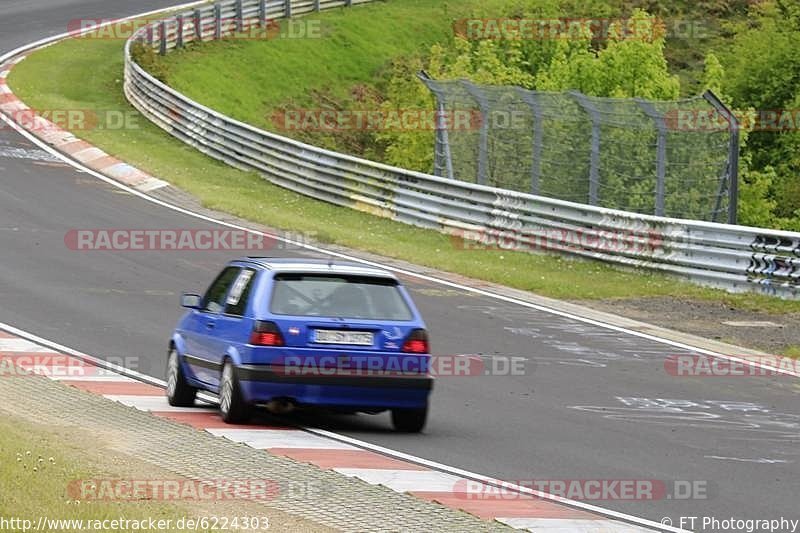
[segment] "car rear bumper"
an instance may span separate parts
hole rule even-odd
[[[264,403],[275,398],[289,398],[302,405],[306,405],[363,409],[416,408],[426,407],[433,384],[433,378],[427,375],[405,376],[387,376],[369,375],[347,376],[340,375],[330,376],[319,376],[285,375],[277,371],[270,365],[244,365],[237,368],[238,376],[245,401],[249,403]]]

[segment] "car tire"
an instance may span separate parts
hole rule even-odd
[[[244,402],[236,370],[231,360],[227,359],[224,364],[220,379],[219,396],[219,405],[221,418],[227,423],[233,424],[246,422],[251,418],[252,412],[252,407]]]
[[[427,421],[428,407],[415,409],[393,409],[391,412],[391,418],[393,426],[398,432],[415,433],[421,432]]]
[[[166,392],[169,405],[177,407],[190,407],[194,405],[197,389],[187,384],[177,351],[173,346],[168,353],[167,370],[167,381]]]

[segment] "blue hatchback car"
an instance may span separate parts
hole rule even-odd
[[[203,295],[183,294],[182,305],[189,309],[175,329],[169,347],[167,369],[167,397],[172,406],[192,406],[198,389],[218,394],[221,416],[229,424],[248,421],[254,407],[263,406],[277,414],[308,406],[326,407],[341,412],[379,413],[389,409],[395,429],[407,432],[421,431],[426,421],[433,379],[429,374],[430,350],[426,328],[408,293],[395,276],[388,271],[363,265],[322,260],[250,257],[229,262]]]

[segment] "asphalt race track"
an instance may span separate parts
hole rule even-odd
[[[664,370],[664,358],[681,351],[667,345],[423,281],[407,280],[432,334],[435,354],[480,354],[490,367],[494,356],[524,358],[525,375],[511,376],[443,377],[437,381],[427,433],[418,436],[391,433],[387,416],[303,416],[299,421],[452,466],[509,480],[637,479],[699,481],[708,486],[708,499],[637,501],[593,501],[589,503],[659,521],[662,517],[699,516],[753,519],[798,518],[797,482],[800,477],[800,415],[797,381],[787,377],[735,378],[685,378],[672,376]],[[7,128],[0,128],[0,321],[101,358],[132,358],[140,372],[163,378],[167,338],[181,313],[177,298],[182,291],[202,292],[230,255],[222,252],[78,252],[66,248],[63,237],[71,229],[114,228],[209,228],[213,225],[140,199],[59,162]],[[171,5],[175,1],[69,0],[0,0],[0,53],[41,38],[67,31],[67,21],[79,18],[111,18]],[[295,252],[276,251],[276,255],[299,255]]]

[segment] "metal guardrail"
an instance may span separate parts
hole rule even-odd
[[[421,227],[435,229],[455,236],[466,247],[487,245],[534,251],[544,249],[619,264],[664,271],[702,284],[734,291],[754,291],[786,298],[800,299],[800,233],[650,216],[562,201],[409,171],[326,150],[261,130],[223,115],[184,96],[147,73],[130,56],[133,42],[147,43],[163,53],[197,39],[216,39],[236,30],[220,20],[250,20],[256,23],[289,15],[294,16],[361,2],[342,0],[226,0],[216,4],[174,15],[141,29],[125,45],[125,93],[129,101],[152,122],[203,153],[241,169],[257,171],[274,184],[311,197]]]

